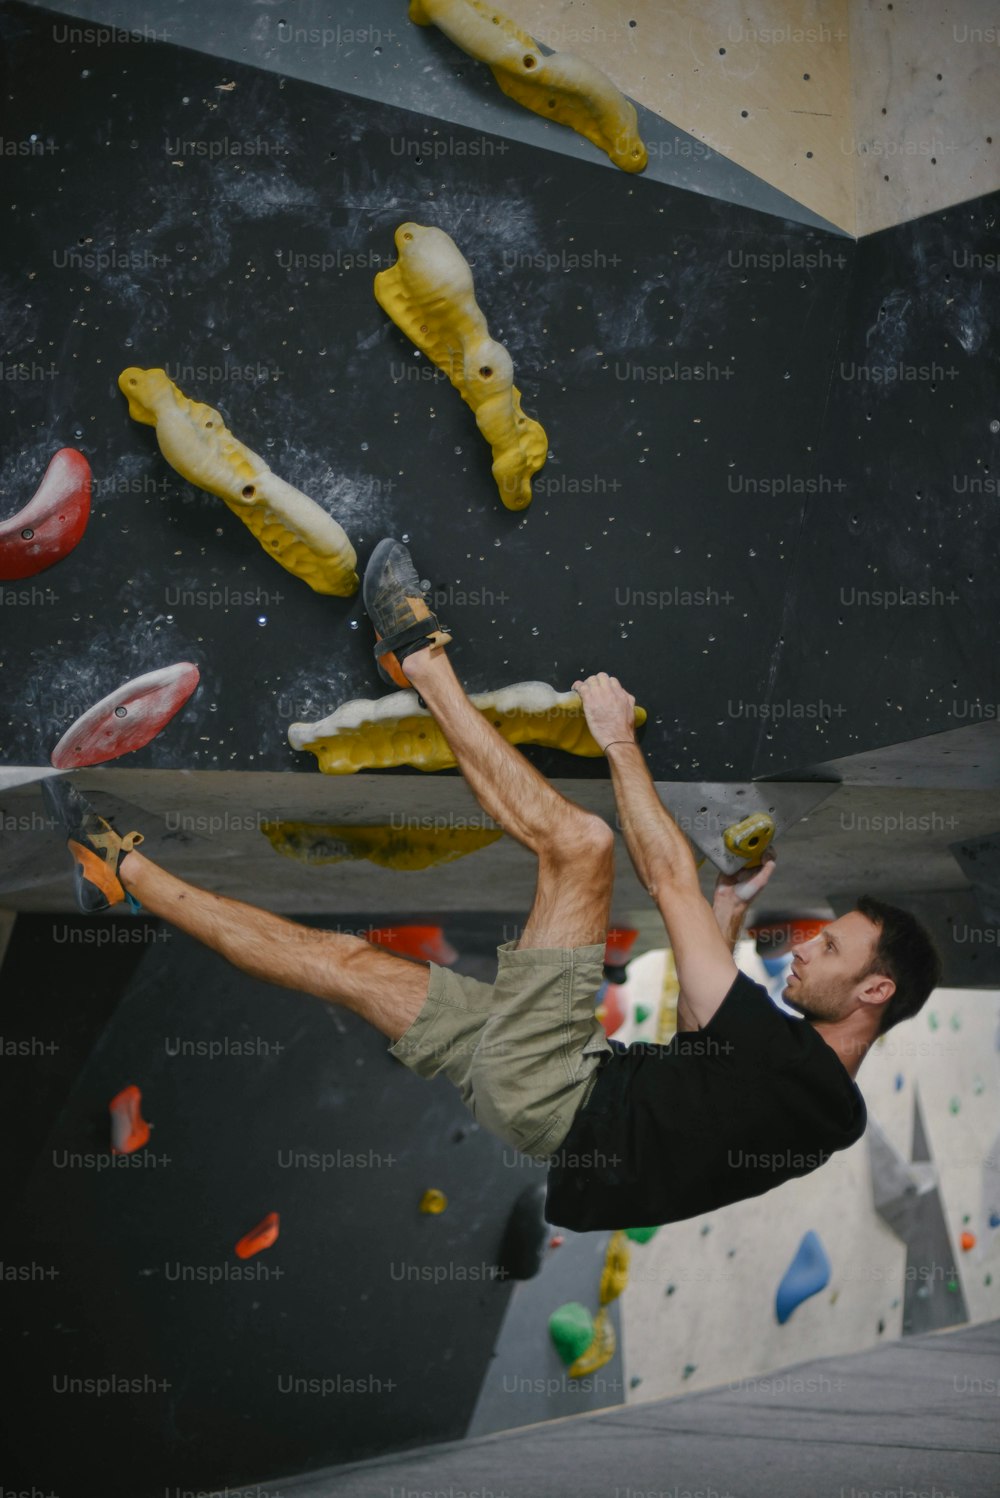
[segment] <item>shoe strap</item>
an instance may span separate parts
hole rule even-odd
[[[399,661],[408,653],[413,653],[406,647],[416,647],[438,638],[438,643],[442,645],[449,642],[451,637],[437,622],[432,615],[376,642],[374,649],[375,658],[379,659],[389,653],[394,653]]]

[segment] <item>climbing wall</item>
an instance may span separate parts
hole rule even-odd
[[[91,467],[90,518],[78,545],[46,571],[5,584],[3,764],[42,766],[75,718],[134,678],[188,662],[200,685],[163,734],[131,755],[130,766],[315,772],[315,760],[289,743],[288,729],[380,692],[358,596],[323,596],[277,565],[222,501],[182,478],[162,457],[151,427],[131,419],[117,380],[126,367],[161,367],[343,528],[362,562],[384,531],[407,534],[457,641],[453,658],[473,691],[536,679],[564,691],[579,673],[604,666],[620,675],[650,711],[643,742],[657,779],[750,778],[953,726],[955,703],[1000,698],[990,626],[993,578],[975,562],[998,546],[988,476],[996,445],[996,354],[986,338],[997,290],[974,260],[990,253],[993,199],[984,197],[854,243],[771,197],[755,207],[622,172],[574,133],[536,120],[543,142],[511,139],[349,93],[337,48],[322,49],[333,74],[327,87],[186,51],[171,41],[115,42],[17,3],[5,5],[10,138],[26,145],[8,164],[12,210],[7,242],[12,436],[0,455],[0,488],[15,547],[28,526],[17,520],[58,448],[75,447]],[[394,232],[409,217],[447,230],[470,262],[493,333],[509,346],[528,415],[544,421],[550,452],[526,511],[504,508],[470,410],[375,302],[373,276],[396,262]],[[539,750],[542,767],[567,777],[601,775],[593,760]],[[824,663],[824,692],[807,683],[804,645]],[[446,39],[412,26],[401,35],[439,55]],[[550,153],[553,135],[576,142],[574,156]],[[906,661],[896,661],[902,607],[906,612]],[[671,701],[661,688],[669,641]]]
[[[996,715],[997,365],[995,38],[988,6],[719,5],[514,0],[510,12],[548,48],[578,50],[635,99],[649,166],[627,176],[587,139],[522,109],[440,32],[410,23],[405,0],[279,6],[78,0],[59,11],[3,0],[3,390],[8,422],[0,444],[0,777],[4,899],[40,914],[4,916],[4,1137],[23,1139],[5,1178],[5,1335],[17,1349],[5,1402],[23,1486],[126,1497],[252,1481],[775,1370],[813,1355],[997,1314],[996,993],[947,990],[874,1053],[861,1076],[875,1124],[856,1149],[772,1197],[646,1236],[556,1234],[518,1208],[539,1172],[475,1129],[445,1083],[428,1087],[391,1062],[379,1037],[313,1001],[254,985],[154,922],[53,919],[50,825],[33,784],[40,770],[85,764],[122,814],[138,811],[158,854],[293,913],[307,874],[309,919],[362,932],[442,917],[423,871],[462,856],[446,897],[447,939],[477,976],[524,917],[527,863],[475,821],[455,775],[426,777],[403,764],[330,788],[302,731],[355,699],[382,695],[358,594],[333,586],[320,594],[282,567],[212,487],[168,463],[126,372],[160,367],[269,467],[341,528],[361,567],[382,534],[409,537],[472,691],[537,680],[560,692],[589,669],[616,671],[649,711],[642,742],[657,781],[686,784],[697,816],[704,784],[795,776]],[[545,425],[546,453],[526,509],[505,507],[469,406],[373,294],[407,220],[446,231],[468,261],[491,332],[510,351],[526,415]],[[549,746],[528,751],[543,770],[610,817],[606,772],[597,759]],[[513,1220],[535,1274],[497,1274]],[[983,784],[979,740],[963,761],[965,791]],[[995,831],[963,820],[950,841]]]
[[[1000,1308],[1000,1185],[995,1166],[996,1099],[1000,1082],[1000,995],[940,988],[920,1015],[900,1025],[875,1045],[857,1077],[869,1111],[869,1131],[854,1147],[833,1157],[821,1170],[714,1214],[661,1228],[652,1242],[633,1249],[631,1273],[622,1301],[625,1376],[629,1400],[649,1399],[691,1388],[758,1380],[794,1395],[822,1399],[822,1389],[795,1388],[794,1365],[818,1353],[834,1354],[961,1322],[994,1319]]]
[[[3,1172],[4,1338],[19,1354],[5,1363],[5,1478],[46,1492],[142,1495],[230,1486],[466,1434],[514,1286],[498,1257],[508,1214],[538,1170],[478,1128],[449,1083],[421,1081],[388,1055],[383,1038],[362,1022],[314,999],[254,982],[160,922],[139,920],[115,936],[92,919],[36,917],[19,919],[4,961],[3,1086],[0,1097],[6,1140]],[[113,1155],[109,1103],[128,1086],[139,1087],[148,1143]],[[272,1245],[241,1259],[235,1245],[275,1212],[280,1232]],[[600,1407],[603,1391],[569,1391],[578,1409]],[[467,954],[473,937],[458,925],[452,935]],[[480,976],[487,965],[465,955],[462,968]],[[366,930],[368,916],[341,924]]]

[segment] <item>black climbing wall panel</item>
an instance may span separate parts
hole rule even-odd
[[[617,672],[651,713],[644,741],[658,778],[746,778],[953,726],[965,700],[1000,696],[993,627],[998,589],[983,559],[997,555],[1000,514],[987,482],[997,447],[997,278],[977,267],[994,242],[995,196],[853,244],[842,237],[412,113],[162,44],[53,43],[57,14],[4,5],[4,139],[36,143],[5,158],[2,306],[6,339],[0,502],[5,517],[26,503],[57,446],[80,446],[95,469],[95,513],[78,549],[55,568],[4,594],[2,756],[4,763],[42,762],[75,715],[132,675],[183,658],[199,663],[203,686],[166,733],[128,761],[138,767],[311,768],[286,745],[288,722],[321,716],[349,697],[381,694],[360,602],[323,599],[272,563],[222,503],[189,487],[160,457],[152,430],[132,423],[115,379],[125,365],[165,366],[188,393],[219,407],[234,432],[341,519],[363,559],[382,533],[406,534],[456,636],[455,661],[471,689],[541,678],[565,690],[581,671]],[[446,228],[471,262],[491,331],[509,346],[527,410],[547,426],[551,455],[524,515],[502,509],[471,412],[380,311],[370,290],[374,272],[395,260],[392,232],[406,218]],[[859,602],[855,593],[934,587],[956,598],[929,606]],[[594,762],[538,752],[538,763],[563,776],[605,774]]]
[[[507,1214],[538,1170],[477,1127],[448,1081],[420,1081],[386,1053],[386,1042],[362,1021],[311,998],[251,981],[214,955],[155,922],[130,925],[38,916],[19,918],[3,970],[5,1039],[58,1047],[4,1055],[3,1340],[17,1354],[4,1359],[5,1480],[49,1493],[134,1498],[247,1483],[466,1434],[513,1285],[493,1273]],[[146,1148],[112,1165],[107,1104],[128,1083],[139,1085],[152,1134]],[[234,1243],[271,1211],[280,1212],[282,1232],[272,1248],[242,1263]],[[85,1027],[92,1045],[70,1088],[54,1086],[63,1060]],[[422,1215],[418,1202],[432,1186],[447,1194],[445,1213]],[[596,1394],[576,1408],[618,1402]],[[59,1022],[71,1000],[78,1018]]]

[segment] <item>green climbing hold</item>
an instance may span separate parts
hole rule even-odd
[[[665,1290],[666,1297],[672,1296],[675,1292],[676,1288],[674,1284],[668,1284]]]
[[[637,1388],[642,1382],[642,1376],[634,1375],[630,1378],[630,1388]]]
[[[952,1115],[956,1115],[960,1112],[961,1104],[959,1099],[953,1096],[949,1102],[949,1110]]]
[[[706,1223],[701,1226],[700,1233],[701,1236],[707,1236],[711,1231],[712,1224]]]
[[[957,1293],[959,1289],[958,1281],[952,1277],[947,1283],[947,1288],[950,1293]]]
[[[956,1013],[951,1015],[950,1024],[952,1031],[959,1031],[961,1028],[961,1017]]]
[[[648,1006],[641,1004],[637,1004],[634,1013],[635,1019],[638,1024],[641,1024],[651,1017],[652,1011]]]
[[[632,1228],[624,1230],[627,1238],[631,1241],[640,1244],[644,1244],[648,1242],[656,1235],[659,1229],[656,1225],[652,1227]]]
[[[989,1286],[992,1284],[992,1275],[988,1272],[984,1277],[984,1285]]]
[[[977,1096],[982,1095],[985,1089],[985,1084],[982,1078],[978,1075],[974,1078],[973,1085],[973,1093]]]
[[[929,1012],[928,1017],[929,1026],[931,1030],[937,1030],[939,1026],[939,1022],[936,1013],[932,1012]]]
[[[590,1311],[579,1302],[570,1302],[561,1306],[550,1316],[548,1326],[551,1339],[562,1362],[569,1366],[590,1346],[594,1336],[594,1324]]]
[[[696,1365],[690,1364],[686,1364],[683,1370],[682,1378],[687,1379],[696,1369]]]

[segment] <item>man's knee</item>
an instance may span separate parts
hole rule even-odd
[[[583,864],[589,867],[597,863],[610,863],[613,855],[614,843],[614,833],[607,823],[594,814],[574,808],[574,814],[558,824],[549,843],[548,850],[555,859],[570,866]]]

